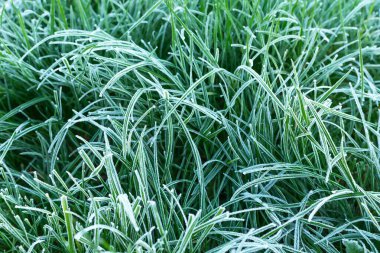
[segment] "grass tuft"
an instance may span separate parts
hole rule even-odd
[[[306,0],[302,1],[144,0],[37,0],[3,0],[0,4],[0,245],[2,252],[63,252],[74,253],[97,252],[345,252],[379,252],[380,246],[380,66],[380,0]]]

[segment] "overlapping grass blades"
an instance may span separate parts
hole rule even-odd
[[[1,2],[0,41],[0,185],[0,248],[7,252],[263,252],[376,252],[380,247],[380,188],[378,182],[380,174],[380,88],[380,21],[378,0],[351,1],[224,1],[78,0],[72,1],[60,0],[14,1]]]

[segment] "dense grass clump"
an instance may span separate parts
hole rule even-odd
[[[95,252],[380,252],[380,0],[190,0],[1,0],[0,15],[0,246],[1,252],[67,252],[72,253]]]

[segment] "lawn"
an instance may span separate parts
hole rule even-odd
[[[40,253],[131,252],[256,252],[377,253],[380,249],[380,0],[92,0],[0,0],[0,252]]]

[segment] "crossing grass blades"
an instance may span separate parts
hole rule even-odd
[[[66,252],[70,253],[99,252],[348,252],[379,252],[380,242],[380,0],[277,0],[269,1],[233,0],[157,0],[2,0],[0,9],[0,252]]]

